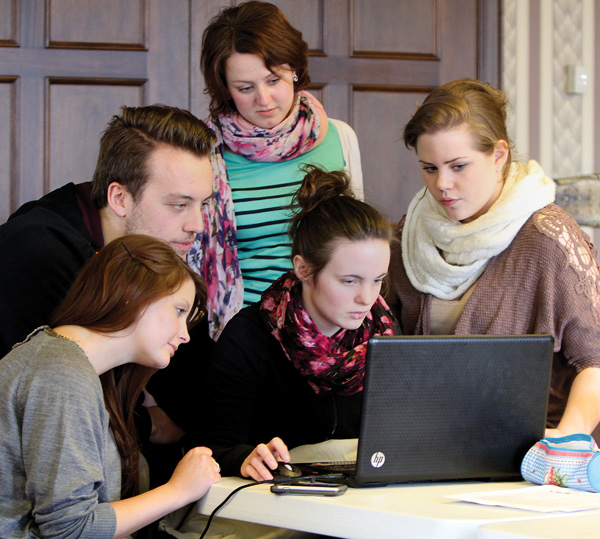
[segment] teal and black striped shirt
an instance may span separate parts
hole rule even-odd
[[[319,145],[308,152],[292,160],[277,162],[256,162],[225,150],[224,156],[233,197],[237,227],[237,240],[238,256],[244,284],[244,304],[248,305],[259,300],[261,294],[269,285],[292,267],[291,258],[291,244],[287,233],[290,216],[290,206],[293,195],[300,188],[304,175],[300,167],[305,164],[314,164],[326,170],[342,170],[345,164],[338,132],[334,124],[330,121],[326,137]]]

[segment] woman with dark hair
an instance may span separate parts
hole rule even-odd
[[[357,137],[345,122],[330,119],[317,99],[305,90],[310,81],[308,74],[308,47],[300,32],[291,25],[279,8],[267,2],[249,1],[222,10],[210,23],[203,36],[201,66],[210,100],[210,117],[205,121],[217,134],[218,146],[213,157],[213,189],[215,194],[205,218],[205,232],[197,237],[191,255],[191,263],[204,277],[208,286],[208,312],[212,335],[217,337],[226,323],[241,307],[259,300],[261,294],[282,272],[290,269],[290,244],[287,237],[288,209],[291,198],[302,182],[302,164],[313,164],[327,170],[345,170],[349,173],[353,188],[358,195],[362,195],[362,175]]]
[[[187,325],[197,319],[206,295],[204,284],[167,243],[146,236],[132,235],[114,240],[92,257],[82,269],[55,314],[52,325],[38,328],[0,361],[0,478],[0,536],[13,538],[54,537],[68,538],[73,537],[122,538],[165,515],[200,498],[220,478],[219,469],[208,448],[194,448],[184,456],[166,485],[139,494],[139,449],[133,417],[134,406],[148,379],[155,370],[166,367],[179,345],[189,340]]]
[[[309,166],[308,171],[293,203],[294,214],[289,227],[292,249],[293,270],[285,273],[262,294],[261,300],[239,312],[228,324],[216,344],[211,360],[211,384],[206,398],[212,414],[204,420],[202,442],[212,448],[226,475],[240,475],[257,479],[271,479],[278,459],[289,461],[288,448],[333,439],[357,438],[358,434],[367,341],[373,336],[394,334],[395,321],[380,293],[382,282],[387,273],[392,236],[390,223],[372,207],[354,197],[347,176],[341,171],[328,172]]]
[[[390,266],[391,292],[386,296],[405,334],[551,334],[555,339],[553,368],[549,398],[546,436],[551,437],[580,433],[591,434],[600,419],[600,274],[593,245],[571,216],[555,204],[555,184],[534,160],[524,163],[512,159],[505,118],[507,99],[502,92],[476,80],[460,79],[433,90],[403,129],[405,144],[417,152],[425,186],[413,199],[406,215],[396,228]]]

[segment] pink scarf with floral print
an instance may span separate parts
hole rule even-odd
[[[332,337],[327,337],[321,333],[305,309],[302,300],[302,284],[291,270],[280,278],[263,293],[260,308],[261,315],[270,331],[280,343],[287,357],[302,376],[306,377],[308,383],[318,396],[332,391],[340,395],[352,395],[363,390],[366,350],[368,341],[371,337],[379,335],[392,335],[398,331],[395,319],[384,300],[379,296],[359,328],[355,330],[342,329]]]
[[[308,92],[303,91],[298,93],[295,104],[287,118],[273,129],[263,129],[248,122],[236,112],[205,120],[206,124],[216,132],[217,143],[210,156],[213,172],[213,197],[204,214],[204,232],[198,235],[188,255],[188,264],[205,279],[208,291],[207,314],[211,336],[216,339],[229,319],[239,311],[243,304],[243,283],[237,255],[237,232],[234,208],[223,152],[226,148],[257,162],[272,162],[289,160],[307,152],[320,142],[326,135],[328,123],[327,115],[318,100]]]

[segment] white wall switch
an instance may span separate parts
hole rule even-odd
[[[579,65],[567,65],[567,92],[570,94],[585,94],[588,86],[588,76],[586,67]]]

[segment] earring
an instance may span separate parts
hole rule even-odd
[[[295,83],[299,82],[297,81],[299,80],[297,75],[295,73],[293,76],[293,82]]]

